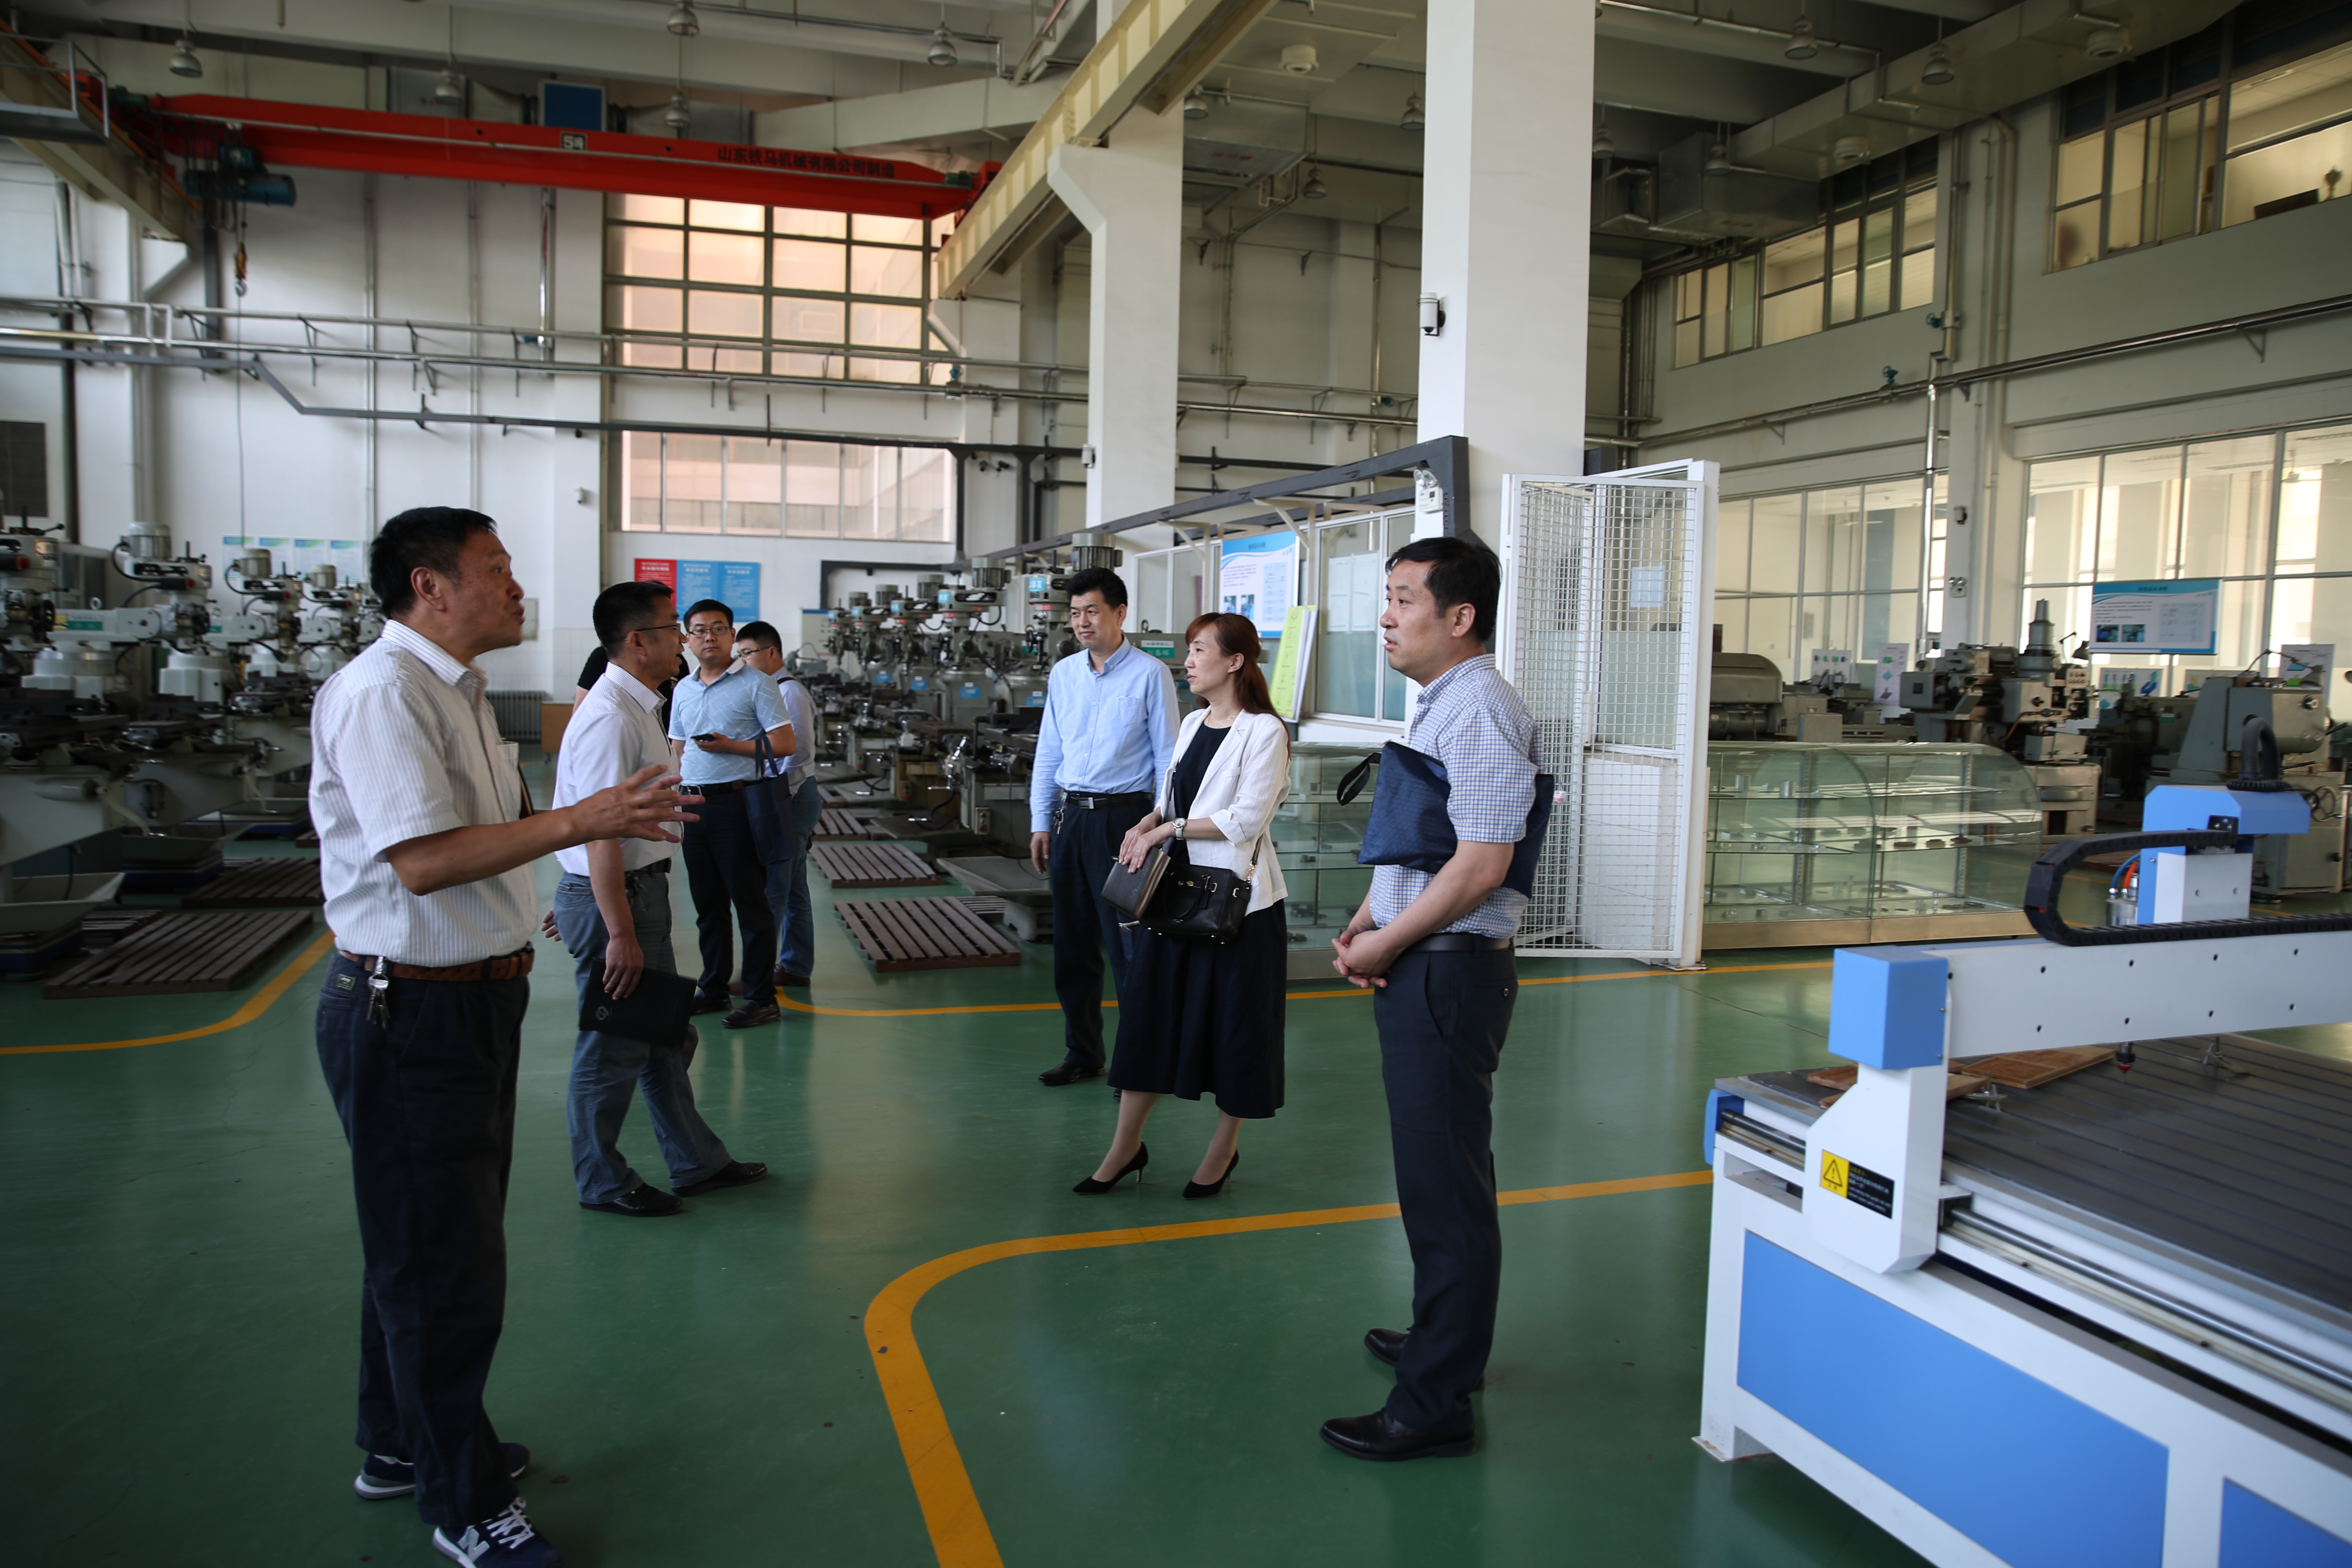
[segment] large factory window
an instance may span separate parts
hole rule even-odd
[[[2050,267],[2061,270],[2118,253],[2274,216],[2346,195],[2344,170],[2352,160],[2352,45],[2346,18],[2303,5],[2257,2],[2192,38],[2173,43],[2063,89],[2054,161]]]
[[[1930,138],[1822,182],[1822,222],[1801,233],[1748,247],[1743,252],[1677,275],[1673,281],[1675,367],[1822,331],[1829,327],[1929,304],[1934,300],[1937,143]]]
[[[917,362],[855,353],[858,348],[919,351],[936,347],[925,319],[930,253],[948,226],[929,233],[923,221],[655,196],[611,197],[607,227],[608,330],[625,334],[622,363],[654,368],[913,383],[921,377]]]
[[[623,531],[945,542],[952,538],[954,462],[943,449],[886,447],[748,437],[625,432],[622,437]]]
[[[2194,671],[2249,669],[2282,645],[2334,641],[2352,635],[2352,425],[2059,458],[2031,465],[2024,554],[2024,605],[2048,598],[2057,629],[2069,639],[2087,634],[2092,588],[2111,582],[2218,579],[2220,590],[2214,654],[2192,657],[2090,652],[2093,663],[2160,671],[2160,692],[2179,691]]]
[[[1722,628],[1722,649],[1769,657],[1790,680],[1806,679],[1816,649],[1844,649],[1865,679],[1885,644],[1903,643],[1914,657],[1921,650],[1921,580],[1936,584],[1926,599],[1927,641],[1933,643],[1942,620],[1945,479],[1937,476],[1932,516],[1921,526],[1921,482],[1916,475],[1864,484],[1724,500],[1718,510],[1715,620]]]

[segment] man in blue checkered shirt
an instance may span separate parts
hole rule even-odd
[[[1496,556],[1473,538],[1447,536],[1412,541],[1390,557],[1381,634],[1390,667],[1423,687],[1404,743],[1444,764],[1456,852],[1436,874],[1378,865],[1366,902],[1335,942],[1339,973],[1373,989],[1400,1205],[1415,1271],[1412,1330],[1370,1330],[1366,1348],[1398,1368],[1397,1388],[1381,1411],[1326,1422],[1322,1438],[1349,1456],[1383,1460],[1470,1454],[1476,1436],[1468,1394],[1481,1384],[1493,1338],[1500,1279],[1500,1237],[1491,1142],[1492,1079],[1508,1027],[1517,986],[1511,942],[1527,899],[1502,885],[1531,811],[1540,760],[1536,723],[1489,654],[1502,579]]]

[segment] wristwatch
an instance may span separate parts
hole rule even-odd
[[[1182,839],[1185,835],[1186,825],[1189,819],[1184,817],[1175,818],[1173,826],[1174,829],[1172,837],[1178,839]]]

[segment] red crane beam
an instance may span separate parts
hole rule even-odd
[[[706,199],[911,218],[933,218],[961,213],[974,201],[999,166],[992,163],[968,185],[950,184],[946,174],[909,162],[854,155],[202,95],[180,95],[149,100],[165,145],[177,154],[207,157],[223,131],[230,131],[270,166],[323,168],[425,177]]]

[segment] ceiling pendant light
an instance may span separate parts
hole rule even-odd
[[[1206,94],[1196,88],[1186,95],[1183,100],[1182,111],[1184,119],[1197,121],[1206,119],[1210,112],[1210,104]]]
[[[1401,129],[1408,131],[1422,131],[1425,129],[1425,120],[1422,99],[1418,94],[1409,94],[1399,123]]]
[[[1819,51],[1813,38],[1813,25],[1807,16],[1801,15],[1791,26],[1791,37],[1784,51],[1785,58],[1793,60],[1807,60],[1815,58]]]
[[[955,67],[959,62],[959,57],[952,36],[944,22],[933,33],[926,58],[930,66],[941,68]]]
[[[1710,145],[1704,163],[1704,172],[1714,174],[1728,172],[1732,168],[1726,145],[1719,141]]]
[[[664,114],[665,122],[676,135],[684,136],[691,126],[691,114],[686,96],[681,89],[674,94]]]
[[[1320,178],[1318,170],[1310,168],[1307,178],[1300,192],[1302,199],[1313,201],[1325,199],[1328,195],[1328,189]]]
[[[2085,40],[2085,53],[2093,58],[2105,60],[2121,58],[2130,51],[2131,42],[2127,29],[2119,26],[2100,25],[2092,29]]]
[[[1931,47],[1928,58],[1920,79],[1923,84],[1932,86],[1944,86],[1955,80],[1957,74],[1950,65],[1946,45],[1939,40]]]
[[[446,68],[439,73],[432,95],[436,101],[444,105],[454,106],[461,104],[465,97],[464,86],[457,71],[453,68]]]
[[[1606,110],[1605,106],[1600,109],[1595,128],[1592,136],[1591,149],[1593,156],[1598,157],[1613,155],[1616,151],[1616,144],[1607,126]]]
[[[184,31],[178,38],[168,68],[173,75],[192,79],[201,78],[204,73],[201,60],[194,51],[191,36]]]
[[[666,25],[668,31],[680,37],[698,37],[700,30],[698,18],[692,5],[685,0],[680,1],[672,7]]]

